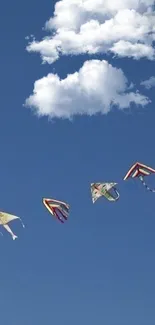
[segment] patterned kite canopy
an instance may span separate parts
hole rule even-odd
[[[64,223],[64,220],[67,220],[69,215],[69,208],[70,208],[68,204],[62,201],[54,200],[56,199],[43,198],[43,203],[50,213],[54,216],[62,223]]]
[[[126,180],[131,177],[134,178],[138,177],[146,188],[148,190],[152,192],[155,192],[155,189],[152,189],[145,183],[144,178],[145,176],[149,176],[151,174],[155,173],[155,169],[152,168],[146,165],[142,164],[138,162],[133,165],[132,166],[127,173],[124,178],[124,180]]]
[[[92,200],[94,204],[95,202],[99,197],[103,196],[109,200],[109,201],[113,201],[113,202],[118,200],[120,196],[115,186],[118,184],[116,183],[91,183],[91,188]]]

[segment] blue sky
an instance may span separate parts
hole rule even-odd
[[[42,28],[45,23],[54,13],[54,2],[48,1],[44,4],[37,1],[22,3],[18,0],[8,4],[4,2],[1,12],[1,95],[0,128],[1,166],[0,172],[1,186],[1,209],[20,216],[26,225],[24,230],[18,221],[12,222],[11,227],[19,237],[14,243],[6,231],[2,228],[3,235],[0,239],[1,243],[1,285],[0,289],[1,321],[2,325],[52,325],[80,324],[99,325],[154,325],[155,321],[154,305],[155,301],[155,261],[154,257],[155,247],[155,211],[154,195],[145,191],[140,182],[131,180],[124,182],[123,178],[131,164],[138,160],[155,168],[154,135],[154,88],[147,89],[139,83],[153,76],[154,60],[141,55],[142,48],[137,50],[135,41],[133,58],[127,55],[114,57],[104,51],[91,55],[84,53],[63,56],[63,46],[61,57],[51,64],[41,64],[41,57],[36,53],[29,53],[26,49],[28,42],[24,37],[34,34],[38,42],[48,35]],[[44,77],[50,73],[57,74],[61,80],[81,69],[87,60],[92,63],[95,58],[105,74],[105,80],[101,80],[101,85],[106,91],[103,99],[94,83],[94,99],[90,98],[90,92],[82,97],[75,92],[76,87],[66,88],[70,91],[54,87],[48,90],[43,87],[42,94],[52,93],[55,97],[53,103],[39,102],[37,96],[36,114],[28,107],[22,106],[33,92],[35,81]],[[139,91],[139,100],[141,104],[137,106],[137,97],[126,109],[106,106],[105,99],[108,90],[115,89],[110,98],[115,94],[120,105],[122,100],[118,96],[119,81],[123,83],[122,75],[114,75],[117,82],[113,84],[112,74],[114,70],[107,70],[101,60],[107,60],[106,67],[109,69],[109,64],[123,72],[129,84],[134,83],[133,89],[124,88],[123,94]],[[90,183],[95,181],[116,181],[121,196],[117,203],[111,203],[101,198],[93,206],[90,194]],[[62,225],[54,220],[42,204],[42,196],[56,198],[67,202],[71,205],[69,221]],[[72,120],[58,118],[48,121],[52,110],[54,116],[61,113],[61,106],[66,113],[68,107],[59,102],[58,97],[65,94],[71,101],[69,114],[73,108],[74,115]],[[99,105],[101,114],[89,116],[88,111],[93,99],[92,111]],[[39,113],[50,108],[49,116],[37,117]],[[85,114],[78,115],[78,107],[84,103]],[[111,87],[106,88],[106,81],[111,71]],[[93,76],[84,81],[84,86],[94,82]],[[147,97],[153,102],[147,104],[142,101]],[[150,179],[150,185],[155,184],[153,175]],[[125,5],[130,7],[131,0],[127,0]],[[145,0],[145,4],[151,4],[151,0]],[[146,43],[142,36],[141,42]],[[79,81],[77,87],[82,87]],[[140,56],[135,60],[134,55]],[[109,113],[105,114],[107,108]],[[129,41],[133,42],[129,36]]]

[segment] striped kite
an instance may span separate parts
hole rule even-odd
[[[14,215],[0,211],[0,225],[2,225],[11,235],[13,240],[16,240],[14,239],[18,238],[12,231],[9,226],[8,223],[16,219],[19,219],[21,222],[24,229],[25,227],[21,219],[21,218],[18,217]]]
[[[138,162],[133,165],[132,166],[127,173],[124,178],[124,180],[126,180],[130,177],[134,178],[138,177],[139,179],[148,191],[155,192],[155,189],[152,189],[145,183],[144,178],[145,176],[149,176],[151,174],[155,173],[155,169],[154,169],[150,167],[145,165]]]
[[[103,196],[109,200],[109,201],[113,201],[113,202],[118,200],[120,196],[116,188],[117,183],[91,183],[91,188],[92,200],[94,204],[95,202],[99,197]]]
[[[68,219],[69,212],[69,208],[70,208],[68,204],[62,201],[60,201],[53,199],[43,198],[43,203],[50,213],[54,216],[62,223],[64,223],[64,221]]]

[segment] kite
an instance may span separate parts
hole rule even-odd
[[[63,223],[65,222],[63,221],[68,219],[69,211],[69,205],[67,203],[60,201],[52,199],[44,198],[43,199],[43,203],[50,213],[56,217],[61,223]]]
[[[145,165],[138,162],[133,165],[132,166],[127,173],[124,178],[124,180],[126,180],[130,177],[134,178],[138,177],[139,179],[148,191],[155,192],[155,189],[152,189],[145,183],[144,178],[145,176],[149,176],[150,174],[155,173],[155,169],[154,169],[150,167]]]
[[[109,201],[113,201],[113,202],[118,200],[120,196],[115,186],[118,184],[116,183],[91,183],[91,188],[92,200],[94,204],[95,202],[99,197],[103,196],[109,200]]]
[[[11,214],[0,211],[0,225],[2,225],[11,235],[13,240],[16,240],[14,239],[18,238],[12,231],[8,225],[9,222],[15,220],[15,219],[19,219],[21,222],[24,229],[25,227],[21,219],[21,218]]]

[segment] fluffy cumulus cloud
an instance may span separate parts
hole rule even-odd
[[[52,118],[71,118],[75,115],[93,115],[98,113],[105,114],[111,110],[112,105],[116,105],[120,110],[129,107],[131,103],[143,106],[149,103],[148,98],[142,95],[137,91],[131,91],[133,85],[128,85],[128,81],[122,70],[114,67],[105,60],[91,60],[85,62],[81,69],[77,72],[70,74],[64,79],[60,79],[58,75],[50,73],[45,77],[35,82],[33,93],[26,101],[25,105],[34,109],[38,116],[48,116]]]
[[[146,57],[151,60],[155,59],[155,49],[153,45],[155,40],[155,23],[154,0],[82,0],[61,0],[56,3],[53,17],[47,21],[45,27],[48,31],[50,36],[46,37],[40,41],[34,39],[28,43],[27,50],[30,52],[36,52],[40,53],[43,62],[47,62],[50,64],[59,59],[61,55],[93,54],[110,53],[123,57],[131,57],[135,59]]]
[[[149,88],[155,87],[155,77],[153,76],[151,77],[147,80],[141,82],[141,85],[145,87],[147,89],[151,89]]]

